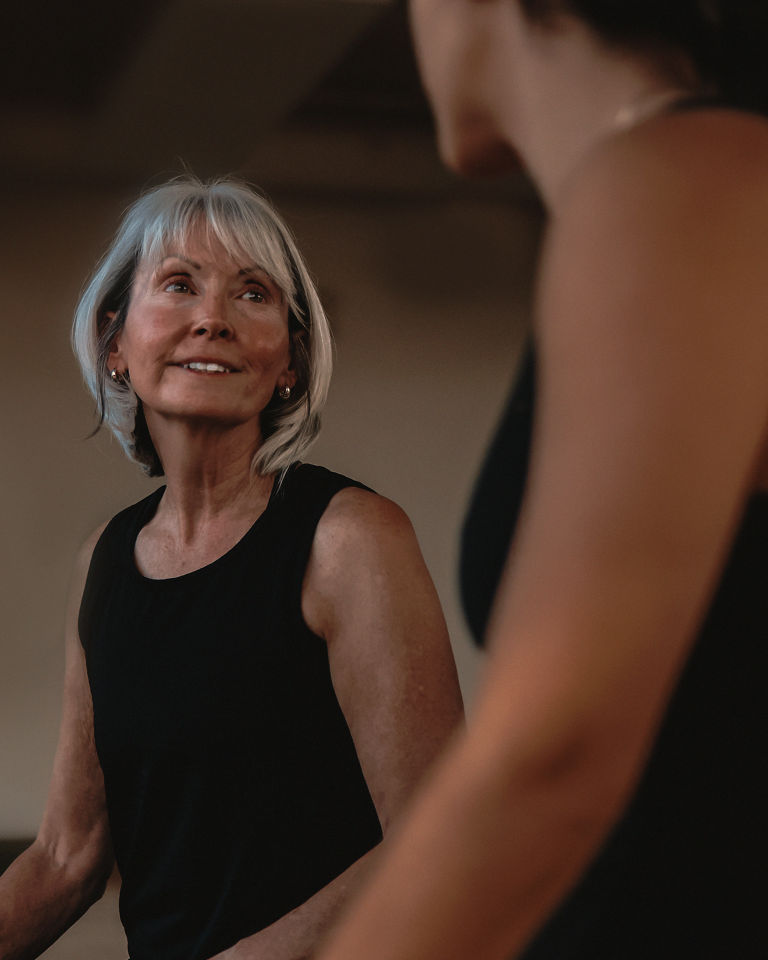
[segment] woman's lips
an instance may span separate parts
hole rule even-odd
[[[237,368],[217,360],[203,358],[178,362],[173,365],[186,370],[203,373],[215,373],[226,374],[240,372]]]

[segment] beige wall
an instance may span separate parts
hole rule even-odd
[[[294,229],[332,314],[337,342],[337,367],[323,433],[309,458],[360,479],[402,504],[413,520],[447,615],[465,692],[470,695],[479,666],[459,612],[455,583],[457,533],[464,502],[511,377],[524,320],[537,223],[536,214],[522,207],[481,201],[298,199],[275,197]],[[1,197],[4,228],[0,237],[0,302],[4,373],[0,390],[2,552],[0,660],[0,838],[34,834],[43,806],[57,734],[62,664],[62,623],[69,572],[75,549],[94,526],[157,485],[144,479],[107,436],[85,441],[93,419],[68,343],[69,319],[81,284],[106,242],[128,196],[117,191],[58,190],[52,186],[43,191],[15,190]]]

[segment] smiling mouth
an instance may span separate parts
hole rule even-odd
[[[213,373],[232,373],[237,371],[220,364],[211,362],[200,362],[195,361],[187,363],[183,363],[179,365],[184,369],[191,370],[196,372]]]

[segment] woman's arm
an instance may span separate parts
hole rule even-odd
[[[93,547],[101,531],[97,532],[84,547],[78,559],[67,619],[65,676],[62,721],[49,794],[41,827],[33,844],[15,860],[0,878],[0,960],[21,960],[37,956],[87,910],[103,893],[113,863],[105,803],[103,779],[94,744],[92,706],[83,653],[77,630],[78,610]]]
[[[350,729],[361,765],[385,835],[427,768],[461,720],[462,708],[455,666],[439,602],[408,519],[395,504],[367,491],[349,487],[335,496],[319,523],[304,583],[303,610],[307,624],[327,642],[334,689]],[[219,956],[216,960],[301,960],[315,955],[320,941],[379,853],[374,849],[297,909]]]
[[[377,875],[321,956],[323,960],[499,960],[517,955],[578,878],[625,807],[643,767],[663,712],[713,591],[765,438],[768,403],[768,285],[763,262],[768,243],[768,192],[764,173],[768,144],[760,125],[713,115],[669,119],[607,148],[577,184],[552,228],[538,301],[541,373],[534,457],[524,515],[491,622],[488,673],[467,735],[447,753],[384,857]]]

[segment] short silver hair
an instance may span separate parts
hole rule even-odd
[[[140,264],[158,260],[187,239],[202,224],[234,260],[258,264],[280,288],[287,302],[293,364],[298,379],[287,402],[275,396],[261,414],[262,444],[253,458],[252,469],[264,474],[283,471],[302,455],[320,431],[320,412],[326,400],[332,367],[332,343],[329,325],[315,287],[291,233],[269,201],[244,182],[224,177],[207,182],[185,175],[146,192],[128,208],[113,241],[85,288],[75,312],[72,341],[87,387],[95,400],[100,424],[107,423],[130,458],[142,465],[150,476],[162,475],[163,468],[148,432],[140,400],[127,383],[114,383],[108,369],[108,358],[113,342],[125,323],[134,277]]]

